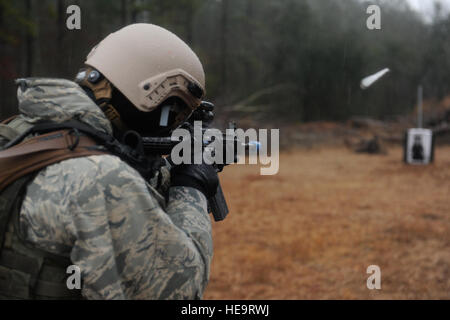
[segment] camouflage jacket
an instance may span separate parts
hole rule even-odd
[[[163,197],[150,183],[145,181],[135,170],[112,154],[66,160],[42,169],[29,186],[20,213],[20,228],[26,239],[40,249],[70,258],[73,264],[80,268],[82,280],[82,296],[88,299],[190,299],[201,298],[208,281],[212,252],[211,224],[204,195],[195,189],[186,187],[175,187],[168,189],[167,197]],[[24,79],[19,82],[18,94],[20,115],[11,125],[20,131],[38,121],[47,120],[59,122],[76,119],[104,132],[111,133],[111,125],[101,111],[84,93],[80,87],[71,81],[56,79]]]

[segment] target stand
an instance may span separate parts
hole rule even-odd
[[[434,161],[434,136],[432,130],[428,129],[417,128],[413,128],[408,130],[405,134],[404,145],[404,162],[408,164],[415,165],[428,165]]]

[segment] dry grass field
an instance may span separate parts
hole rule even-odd
[[[236,165],[226,168],[220,176],[231,213],[223,223],[213,223],[215,252],[209,286],[204,294],[204,299],[450,299],[450,146],[436,149],[436,162],[430,166],[408,166],[403,164],[401,147],[390,148],[388,156],[375,156],[353,153],[345,148],[322,148],[292,151],[280,154],[280,174],[273,176],[259,176],[259,166]],[[368,290],[366,268],[373,264],[381,267],[381,290]]]

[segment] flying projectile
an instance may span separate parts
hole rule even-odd
[[[390,68],[386,68],[374,74],[364,78],[362,80],[360,85],[363,90],[367,89],[368,88],[385,75],[390,72]]]

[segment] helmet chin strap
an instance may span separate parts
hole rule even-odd
[[[122,120],[119,113],[114,106],[110,104],[112,96],[113,88],[112,84],[96,70],[90,67],[86,67],[88,68],[80,70],[76,77],[75,82],[83,88],[87,88],[92,94],[95,102],[110,121],[117,131],[118,131],[122,134],[129,130],[129,129]]]
[[[124,123],[121,119],[120,115],[114,107],[110,104],[101,104],[103,105],[99,105],[99,106],[103,112],[117,130],[122,134],[128,131],[129,129]]]

